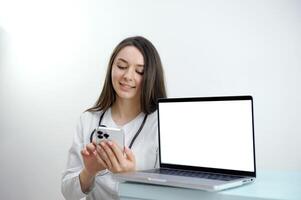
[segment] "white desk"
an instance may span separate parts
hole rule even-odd
[[[277,200],[301,200],[301,172],[270,172],[266,171],[264,172],[259,172],[255,182],[244,186],[219,192],[209,192],[197,190],[154,185],[130,183],[128,182],[121,183],[119,187],[120,200],[138,200],[136,199],[161,200],[199,199],[214,200]]]

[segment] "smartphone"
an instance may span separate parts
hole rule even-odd
[[[105,127],[101,127],[101,126],[97,128],[95,133],[94,136],[96,143],[97,144],[101,143],[99,142],[110,140],[116,142],[123,151],[125,144],[125,138],[123,129],[115,128]]]

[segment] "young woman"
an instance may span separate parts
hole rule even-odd
[[[157,51],[150,41],[139,36],[127,38],[117,45],[112,54],[109,63],[103,89],[94,107],[89,109],[81,115],[73,141],[73,143],[69,151],[67,168],[62,177],[62,192],[66,200],[76,200],[85,197],[89,200],[92,199],[118,199],[118,182],[112,178],[112,173],[155,168],[158,163],[158,141],[156,105],[157,98],[166,97],[166,93],[163,70],[160,58]],[[125,140],[126,146],[124,151],[114,142],[101,142],[99,145],[92,141],[92,134],[94,129],[101,125],[122,128],[125,133]]]

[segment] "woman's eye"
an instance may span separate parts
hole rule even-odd
[[[144,71],[136,71],[139,75],[143,75],[144,73]]]
[[[119,65],[116,66],[120,69],[126,69],[126,67]]]

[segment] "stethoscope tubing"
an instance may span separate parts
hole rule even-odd
[[[135,141],[139,135],[143,128],[147,119],[148,115],[146,113],[144,117],[144,118],[138,130],[134,136],[129,146],[130,150],[131,149]],[[105,113],[107,112],[105,111],[101,114],[98,125],[100,127],[106,127],[106,126],[101,124],[103,118]],[[91,132],[90,136],[90,140],[91,144],[93,140],[93,135],[95,134],[96,130],[96,128]]]

